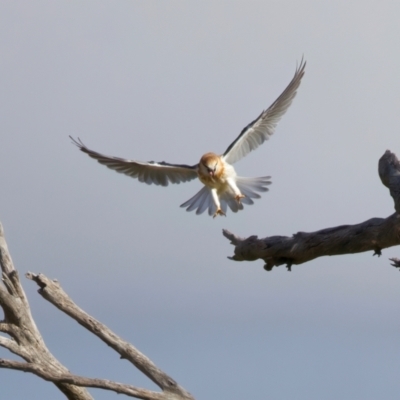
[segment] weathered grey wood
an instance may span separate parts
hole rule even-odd
[[[400,259],[396,258],[392,258],[388,259],[393,262],[392,263],[391,265],[397,268],[400,268]]]
[[[0,332],[7,334],[10,338],[0,335],[0,346],[23,358],[26,362],[0,359],[0,368],[8,368],[33,373],[46,380],[53,382],[69,400],[88,400],[93,398],[84,387],[95,387],[146,400],[195,400],[192,396],[176,382],[161,370],[149,359],[132,345],[120,338],[108,328],[79,308],[68,296],[57,282],[49,279],[45,275],[25,274],[28,278],[36,282],[40,287],[39,292],[42,296],[94,334],[119,353],[121,357],[127,359],[161,388],[163,392],[156,392],[108,380],[83,377],[71,374],[48,350],[30,312],[28,300],[20,283],[17,271],[14,269],[4,236],[3,228],[0,223],[0,263],[3,285],[0,284],[0,305],[4,312],[5,318],[0,323]]]
[[[61,382],[81,386],[97,388],[114,391],[114,392],[145,400],[166,400],[167,398],[164,393],[159,393],[143,389],[139,389],[133,386],[102,379],[94,379],[78,376],[68,373],[60,374],[56,374],[36,364],[10,360],[0,359],[0,367],[23,371],[32,373],[48,381],[60,383]]]
[[[394,200],[395,208],[397,212],[386,218],[372,218],[357,225],[343,225],[308,233],[304,232],[299,232],[290,237],[284,236],[272,236],[260,239],[256,236],[251,236],[247,238],[242,238],[224,229],[223,234],[235,246],[234,256],[229,258],[236,261],[252,261],[260,259],[265,262],[264,268],[269,271],[275,266],[286,264],[289,271],[292,265],[301,264],[319,257],[326,256],[349,254],[371,251],[380,256],[382,249],[400,244],[400,185],[400,163],[394,153],[386,151],[379,161],[378,170],[382,183],[389,188],[390,193]]]
[[[298,232],[291,237],[281,236],[273,236],[260,239],[255,235],[248,238],[241,238],[226,230],[223,231],[224,236],[228,238],[235,247],[234,255],[231,259],[237,261],[253,261],[259,259],[265,260],[265,269],[270,270],[275,266],[286,264],[289,270],[292,265],[301,264],[319,257],[326,256],[349,254],[371,251],[380,256],[382,249],[400,244],[400,216],[396,213],[386,219],[374,218],[356,225],[344,225],[308,233],[304,232]]]
[[[26,273],[27,278],[35,281],[40,288],[39,293],[47,300],[75,320],[81,325],[100,338],[105,343],[119,353],[122,358],[129,361],[163,390],[164,393],[174,394],[180,399],[193,400],[193,397],[174,380],[156,366],[151,360],[138,350],[131,344],[125,341],[118,336],[107,327],[88,314],[76,305],[64,291],[58,282],[49,279],[42,274],[37,275],[30,273]]]
[[[5,286],[0,286],[0,305],[3,309],[4,313],[4,319],[0,324],[0,332],[8,334],[10,339],[0,335],[0,346],[6,348],[23,359],[52,374],[65,374],[69,372],[50,352],[47,348],[39,331],[36,326],[31,314],[28,301],[19,279],[18,274],[13,265],[11,257],[5,240],[3,228],[0,222],[0,265],[2,272],[2,281]],[[55,382],[55,384],[65,395],[69,400],[89,400],[93,399],[86,389],[82,387],[73,385],[69,383]]]
[[[0,222],[0,262],[3,273],[8,274],[14,270],[13,262],[12,261],[8,248],[4,235],[4,230],[2,225]]]
[[[395,209],[397,213],[400,213],[400,163],[395,154],[387,150],[384,154],[380,159],[378,165],[378,172],[381,180],[384,185],[389,188],[390,192],[395,204]]]

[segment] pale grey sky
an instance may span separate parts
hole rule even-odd
[[[242,236],[286,235],[387,216],[394,212],[392,200],[377,175],[377,161],[387,148],[400,155],[400,74],[400,3],[392,1],[284,1],[255,2],[15,1],[0,2],[0,86],[1,178],[0,216],[14,261],[21,275],[29,270],[57,278],[68,293],[82,307],[148,355],[199,400],[252,399],[340,400],[397,399],[400,386],[398,375],[400,365],[398,312],[400,273],[389,265],[388,257],[400,256],[400,248],[384,249],[382,258],[372,257],[372,253],[318,259],[287,272],[284,267],[265,273],[260,262],[236,263],[225,258],[234,250],[220,232],[224,227]],[[244,211],[217,219],[186,212],[178,206],[201,188],[198,181],[164,188],[148,186],[109,170],[83,155],[71,144],[68,135],[79,137],[92,149],[119,157],[193,164],[207,151],[223,152],[244,126],[272,103],[289,82],[303,54],[308,63],[298,95],[271,139],[234,166],[241,176],[272,175],[271,191]],[[23,280],[36,321],[50,349],[74,373],[155,388],[100,342],[40,298],[33,283]],[[64,399],[63,395],[50,384],[28,374],[0,370],[2,399]],[[118,398],[115,394],[92,390],[96,400]],[[13,357],[0,348],[0,357]]]

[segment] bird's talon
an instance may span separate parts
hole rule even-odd
[[[213,217],[214,218],[219,215],[223,216],[227,216],[226,215],[222,210],[223,209],[218,208],[214,214]]]

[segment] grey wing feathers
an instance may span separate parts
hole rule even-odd
[[[80,150],[96,160],[100,163],[117,172],[122,173],[131,177],[136,178],[141,182],[163,186],[167,186],[169,182],[173,183],[177,183],[189,181],[197,177],[197,165],[192,166],[175,164],[171,164],[164,162],[142,162],[104,155],[87,148],[80,139],[76,140],[69,136],[73,142]]]
[[[258,147],[272,135],[279,121],[291,104],[295,96],[305,71],[306,62],[302,60],[298,67],[292,80],[282,93],[268,109],[264,111],[253,121],[245,127],[236,139],[227,149],[223,155],[225,161],[231,164],[236,162]]]

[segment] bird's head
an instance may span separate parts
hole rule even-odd
[[[207,177],[213,178],[217,176],[219,176],[221,169],[221,161],[219,156],[213,153],[207,153],[202,156],[202,157],[199,164],[199,172],[202,176]]]

